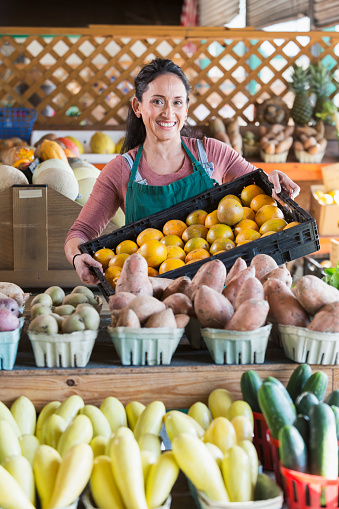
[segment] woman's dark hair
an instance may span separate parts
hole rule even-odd
[[[188,101],[188,96],[191,88],[188,80],[181,68],[172,61],[168,59],[156,58],[142,68],[139,72],[134,81],[135,87],[135,95],[139,102],[142,102],[142,98],[150,83],[163,74],[173,74],[179,77],[185,87]],[[144,142],[146,135],[146,130],[142,118],[137,118],[130,104],[127,120],[125,140],[120,153],[122,154],[134,148]],[[185,134],[185,126],[184,126],[180,133]]]

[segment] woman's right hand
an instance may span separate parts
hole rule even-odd
[[[97,267],[103,274],[103,268],[100,262],[97,261],[88,254],[84,253],[79,256],[76,256],[74,260],[74,264],[76,271],[80,278],[83,283],[88,284],[98,284],[100,281],[96,276],[92,270],[92,267]]]

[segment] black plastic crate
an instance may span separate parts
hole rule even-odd
[[[297,221],[302,224],[256,240],[224,252],[157,276],[174,279],[184,275],[192,278],[197,271],[203,264],[216,258],[220,259],[228,271],[240,256],[249,264],[254,256],[261,253],[267,254],[273,257],[278,265],[288,262],[314,252],[320,249],[318,233],[315,219],[284,193],[282,192],[281,197],[286,204],[285,208],[278,204],[282,210],[285,218],[288,222]],[[229,183],[223,184],[160,212],[118,229],[109,234],[94,239],[79,246],[81,252],[93,255],[96,251],[104,247],[114,249],[121,242],[125,240],[135,240],[140,232],[148,227],[156,228],[162,231],[162,227],[168,220],[175,219],[185,220],[188,214],[193,210],[202,209],[209,213],[216,209],[221,198],[227,194],[240,195],[243,188],[251,184],[258,184],[266,194],[272,195],[273,186],[269,181],[266,174],[261,168],[241,177]],[[93,269],[100,281],[98,286],[106,299],[114,294],[114,290],[98,269]]]

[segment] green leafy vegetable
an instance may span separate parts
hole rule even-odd
[[[336,268],[328,268],[324,269],[325,275],[323,279],[326,283],[338,289],[339,291],[339,260]]]

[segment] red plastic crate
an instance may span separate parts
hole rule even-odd
[[[277,484],[281,487],[283,487],[282,481],[282,477],[280,467],[279,446],[279,440],[272,437],[269,428],[267,431],[267,442],[268,440],[270,446],[273,465],[273,471],[274,471]]]
[[[268,427],[265,419],[262,413],[253,412],[254,422],[254,434],[253,443],[255,447],[260,461],[264,470],[273,471],[273,463],[271,449],[270,444],[267,439],[267,435]]]

